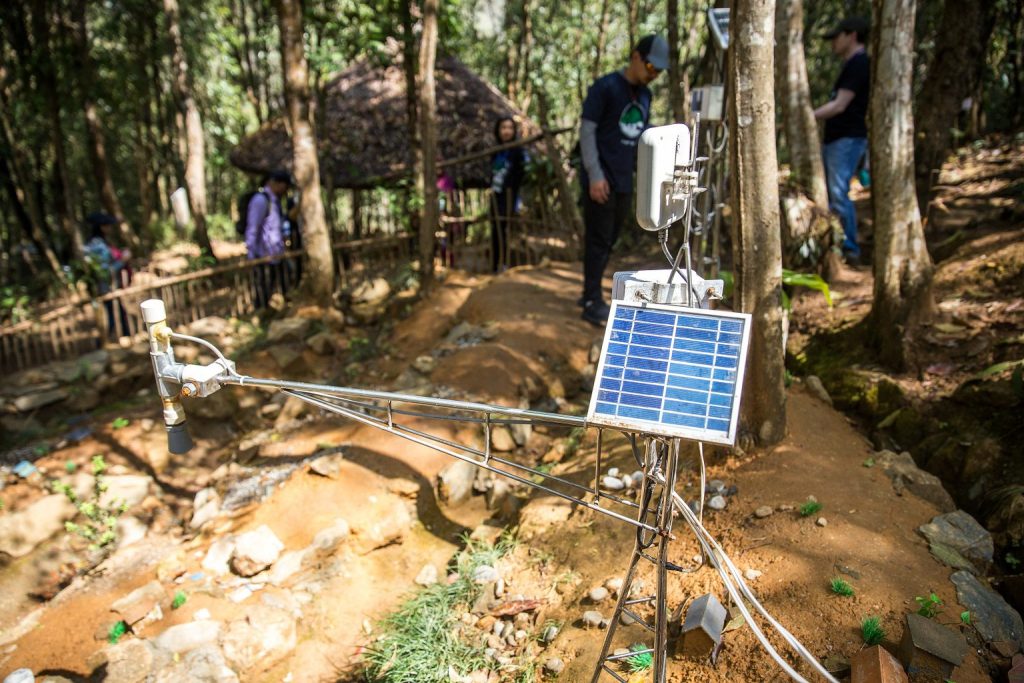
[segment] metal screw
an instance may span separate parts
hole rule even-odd
[[[198,393],[198,387],[192,382],[185,382],[181,387],[180,393],[182,397],[190,397]]]

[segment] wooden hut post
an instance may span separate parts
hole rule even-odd
[[[538,106],[542,129],[546,132],[543,140],[543,148],[553,168],[559,188],[561,210],[563,218],[576,236],[583,236],[584,226],[576,202],[572,200],[572,194],[570,186],[554,136],[546,133],[550,130],[548,124],[548,111],[546,93],[538,89]]]

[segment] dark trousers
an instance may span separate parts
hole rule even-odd
[[[514,216],[517,197],[514,192],[505,191],[492,194],[491,217],[492,221],[491,238],[491,264],[492,272],[498,272],[503,267],[511,267],[508,234],[509,218]]]
[[[583,215],[585,226],[584,253],[584,279],[583,296],[584,302],[592,302],[603,301],[602,286],[602,279],[614,245],[632,209],[632,193],[611,193],[605,204],[598,204],[591,199],[585,188],[582,197]]]
[[[258,310],[268,307],[271,296],[280,288],[281,280],[281,263],[274,264],[261,264],[254,267],[253,292],[255,309]]]

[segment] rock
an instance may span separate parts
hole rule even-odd
[[[831,398],[820,379],[814,375],[810,375],[804,378],[804,383],[809,392],[818,399],[830,406],[832,406],[833,402]]]
[[[451,505],[457,505],[469,499],[472,494],[474,481],[477,475],[478,468],[471,463],[461,460],[455,460],[439,472],[437,476],[439,500]]]
[[[555,639],[559,633],[559,629],[556,625],[552,624],[546,627],[541,634],[541,642],[546,645],[551,644]]]
[[[268,352],[281,371],[291,374],[305,374],[310,370],[300,350],[295,347],[288,345],[276,345],[268,348]]]
[[[269,566],[277,560],[285,546],[267,525],[262,525],[255,530],[239,535],[235,541],[235,545],[230,561],[232,569],[241,576],[252,576]]]
[[[168,583],[181,576],[187,571],[187,558],[184,550],[179,548],[162,559],[157,565],[156,570],[157,580],[162,583]]]
[[[247,608],[245,618],[229,623],[221,636],[220,643],[227,661],[237,671],[243,672],[251,669],[258,664],[262,668],[268,668],[283,659],[296,648],[296,629],[295,618],[286,611],[263,605],[254,605]]]
[[[611,592],[606,588],[602,586],[598,586],[591,589],[588,593],[589,600],[594,603],[599,603],[607,599]]]
[[[146,498],[149,493],[153,480],[149,475],[133,475],[125,474],[119,475],[106,476],[104,480],[107,486],[107,490],[101,498],[101,505],[111,505],[117,502],[124,502],[129,508],[139,504]]]
[[[828,523],[827,519],[823,517],[818,517],[816,520],[816,525],[820,527],[826,527]]]
[[[377,304],[381,302],[389,296],[391,292],[391,287],[386,279],[379,277],[362,281],[352,292],[351,297],[353,303],[360,304]]]
[[[888,450],[883,450],[875,455],[876,465],[880,466],[893,481],[894,489],[899,493],[905,488],[915,495],[935,505],[943,512],[950,512],[956,509],[954,502],[937,477],[917,467],[909,452],[896,453]]]
[[[0,517],[0,554],[5,554],[17,559],[28,554],[39,544],[59,531],[64,531],[64,521],[70,519],[76,514],[76,510],[64,494],[53,494],[42,497],[23,510],[13,513],[5,511]]]
[[[758,579],[763,574],[761,571],[751,568],[747,568],[743,573],[744,578],[749,581],[753,581]]]
[[[154,580],[131,592],[111,604],[110,609],[118,615],[129,627],[134,625],[145,617],[166,598],[166,594],[160,583]]]
[[[616,491],[624,489],[625,485],[622,480],[615,476],[605,475],[601,480],[601,486],[606,489]]]
[[[765,505],[757,508],[754,512],[755,517],[763,519],[768,517],[772,515],[774,511],[772,507],[767,505]]]
[[[487,565],[480,565],[474,569],[473,575],[472,577],[474,582],[480,584],[495,582],[500,578],[500,574],[494,567]]]
[[[201,337],[201,338],[218,337],[230,332],[230,323],[224,318],[217,316],[208,316],[194,321],[188,326],[190,335]]]
[[[974,575],[966,571],[957,571],[949,578],[957,588],[957,601],[971,612],[971,623],[986,642],[1007,641],[1013,642],[1020,648],[1024,647],[1024,628],[1020,614],[1006,603],[1002,596],[981,583]]]
[[[239,586],[227,594],[227,599],[234,603],[239,604],[251,597],[253,593],[252,589],[248,586]]]
[[[438,569],[432,564],[425,564],[415,578],[415,583],[422,586],[429,586],[438,583]]]
[[[511,485],[504,479],[495,478],[490,486],[485,493],[485,500],[488,510],[494,511],[503,509],[511,496]]]
[[[953,512],[937,516],[929,523],[921,526],[918,531],[928,540],[933,553],[942,560],[943,549],[939,548],[940,555],[935,553],[935,546],[945,546],[972,563],[974,573],[985,576],[993,561],[994,546],[992,536],[970,515],[962,510],[957,510]],[[945,562],[959,568],[967,568],[958,564],[954,565],[949,561]],[[945,556],[957,561],[946,552]]]
[[[231,538],[221,538],[214,541],[209,548],[201,566],[208,571],[214,574],[220,575],[229,573],[229,561],[234,550],[234,540]]]
[[[515,450],[516,446],[516,442],[509,428],[504,425],[496,425],[491,428],[490,433],[491,448],[496,451],[501,452],[510,452]]]
[[[281,555],[266,574],[267,581],[276,586],[280,586],[302,568],[302,563],[306,558],[306,553],[301,550],[289,550]]]
[[[621,577],[611,577],[604,582],[603,586],[613,593],[617,595],[621,589],[624,584],[624,579]]]
[[[188,526],[192,529],[198,529],[216,517],[220,510],[220,499],[213,488],[207,487],[197,492],[193,506],[194,512]]]
[[[570,517],[573,510],[572,503],[563,499],[546,498],[533,498],[520,512],[520,537],[524,540],[553,529],[560,528]]]
[[[221,621],[194,621],[172,626],[167,629],[152,640],[153,644],[160,649],[167,651],[173,654],[179,654],[216,641],[221,631]]]
[[[436,361],[432,356],[426,355],[421,355],[414,360],[412,366],[418,372],[424,375],[430,375],[434,370],[436,366]]]
[[[87,412],[92,410],[99,406],[102,400],[102,396],[99,390],[94,387],[87,385],[78,385],[73,387],[69,396],[65,404],[69,410],[77,412]]]
[[[11,402],[17,412],[27,412],[68,399],[68,390],[61,388],[51,388],[51,389],[40,391],[19,396]]]
[[[332,479],[337,479],[340,472],[344,457],[341,453],[334,453],[336,454],[326,455],[316,458],[310,462],[310,471],[316,474]]]
[[[584,627],[589,628],[604,628],[607,622],[600,612],[592,610],[589,610],[584,612],[582,619]]]
[[[311,547],[318,551],[327,553],[331,552],[344,540],[349,537],[351,530],[349,523],[344,518],[337,518],[333,524],[317,533],[314,538]]]
[[[715,510],[723,510],[726,508],[727,502],[725,497],[721,495],[714,495],[708,502],[708,507]]]
[[[293,317],[272,321],[267,332],[266,341],[273,345],[291,342],[300,342],[304,340],[308,333],[313,321],[306,318]]]
[[[4,678],[3,683],[34,683],[35,677],[32,670],[27,668],[22,668],[13,671]]]
[[[178,683],[185,681],[200,683],[238,683],[238,676],[228,667],[222,652],[213,644],[195,648],[176,660],[170,661],[167,667],[158,671],[155,675],[150,677],[151,683]],[[279,297],[279,292],[273,295]],[[271,302],[273,306],[273,297]]]
[[[706,486],[707,492],[711,494],[724,494],[727,488],[725,482],[720,480],[714,479],[708,482]]]
[[[238,411],[237,403],[233,391],[222,389],[207,397],[201,398],[187,398],[183,400],[183,405],[188,416],[193,416],[216,421],[228,420],[234,417]]]
[[[888,651],[877,645],[857,652],[853,657],[851,663],[851,683],[907,683],[908,678],[899,662]]]
[[[404,538],[412,523],[412,518],[405,502],[393,495],[379,496],[377,501],[373,505],[373,512],[369,517],[369,521],[361,523],[353,529],[356,544],[361,553],[365,553],[392,543],[401,542]]]
[[[563,661],[557,657],[551,657],[544,662],[544,671],[548,674],[558,676],[563,671],[565,666]]]
[[[154,656],[152,647],[147,641],[133,638],[105,648],[101,654],[106,663],[104,671],[106,680],[124,683],[141,683],[147,680],[153,666]]]
[[[335,342],[336,333],[325,330],[312,335],[305,340],[306,345],[315,353],[322,356],[333,355],[337,349]]]

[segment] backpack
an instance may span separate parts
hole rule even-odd
[[[261,188],[257,190],[244,193],[239,199],[237,203],[238,217],[235,224],[236,236],[244,241],[247,225],[248,208],[253,197],[258,194],[266,194],[265,189]],[[268,214],[270,205],[268,201]]]

